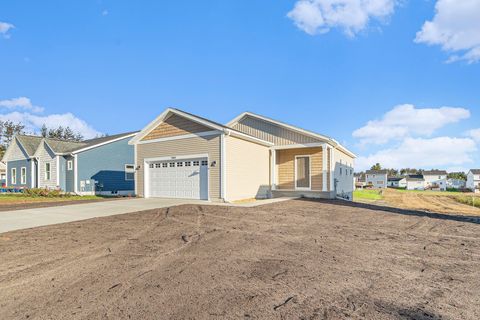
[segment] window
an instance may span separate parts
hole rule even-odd
[[[154,168],[154,164],[149,164],[149,168]]]
[[[193,161],[193,166],[199,166],[199,161]]]
[[[12,168],[11,171],[11,184],[15,185],[17,180],[16,179],[16,172],[17,174],[16,168]]]
[[[45,180],[50,180],[51,178],[51,164],[49,163],[45,163]]]
[[[183,162],[177,162],[177,167],[183,167]]]
[[[185,164],[186,168],[187,167],[191,166],[191,162],[190,161],[186,161]]]
[[[160,163],[156,163],[155,166],[155,168],[161,168],[161,164]]]
[[[203,166],[207,166],[208,165],[208,161],[204,160],[202,161],[201,162],[202,167]]]
[[[67,170],[71,171],[72,169],[73,171],[73,162],[74,161],[71,160],[67,161]]]
[[[26,167],[22,167],[21,170],[21,184],[26,184],[27,177],[26,174]]]
[[[172,163],[169,163],[169,167],[175,167],[175,163],[174,162],[170,162]]]
[[[162,163],[162,167],[164,168],[167,168],[168,166],[168,164],[166,163]]]
[[[125,167],[125,180],[128,181],[134,180],[135,172],[135,166],[132,164],[126,164]]]

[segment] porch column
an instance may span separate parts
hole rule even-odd
[[[271,149],[271,188],[272,190],[276,190],[276,151],[275,149]]]
[[[335,191],[335,183],[334,179],[335,179],[334,175],[335,171],[335,159],[334,154],[335,150],[334,148],[330,148],[330,169],[329,167],[330,173],[330,191]]]
[[[328,172],[327,167],[327,158],[328,154],[327,149],[327,144],[323,144],[322,149],[322,174],[323,178],[322,185],[322,190],[323,192],[327,192],[327,176]]]

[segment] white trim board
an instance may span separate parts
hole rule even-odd
[[[208,131],[196,133],[182,135],[176,136],[167,137],[154,139],[142,141],[137,142],[136,145],[141,144],[146,144],[160,142],[177,140],[193,138],[197,137],[201,137],[215,135],[219,135],[223,132],[216,130],[212,130],[214,131]]]

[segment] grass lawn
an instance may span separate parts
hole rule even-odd
[[[384,198],[381,190],[366,190],[368,189],[360,190],[360,189],[354,191],[353,196],[354,200],[368,200],[370,201],[381,200]]]
[[[100,200],[104,197],[94,196],[76,196],[76,195],[60,197],[35,197],[27,195],[20,193],[14,194],[0,194],[0,205],[5,204],[26,203],[49,202],[75,201],[82,200]]]
[[[480,197],[476,196],[460,195],[455,196],[455,198],[456,201],[461,203],[479,208],[480,208]]]

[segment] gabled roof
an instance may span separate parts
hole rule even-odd
[[[248,135],[244,133],[221,124],[199,116],[192,114],[176,108],[168,108],[163,112],[155,119],[151,122],[134,137],[129,143],[131,144],[135,144],[139,142],[153,130],[169,116],[175,114],[212,129],[241,138],[257,143],[268,146],[272,146],[273,144],[267,141]]]
[[[469,171],[476,175],[480,174],[480,169],[472,169]]]
[[[83,141],[82,143],[83,145],[77,147],[70,152],[74,154],[88,150],[97,147],[110,143],[130,137],[134,137],[140,131],[133,131],[135,132],[130,132],[112,135]]]
[[[424,179],[423,175],[408,175],[406,178],[407,181],[424,181]]]
[[[434,175],[447,175],[447,172],[444,170],[431,170],[427,171],[423,171],[423,175],[425,176],[426,174],[427,176]]]
[[[38,136],[26,135],[16,135],[15,139],[19,142],[22,147],[29,157],[32,157],[35,153],[43,138]]]
[[[44,141],[55,154],[64,154],[72,152],[72,151],[85,145],[83,142],[69,141],[62,140],[49,138],[44,138]]]
[[[388,170],[367,170],[366,173],[369,174],[388,174]]]
[[[388,181],[400,181],[402,180],[406,178],[404,177],[388,177]]]
[[[352,157],[356,158],[355,154],[347,149],[334,139],[325,135],[320,134],[294,126],[289,124],[260,115],[248,111],[241,114],[226,124],[228,127],[232,127],[246,117],[251,117],[275,124],[276,125],[314,138],[328,143],[346,153]]]

